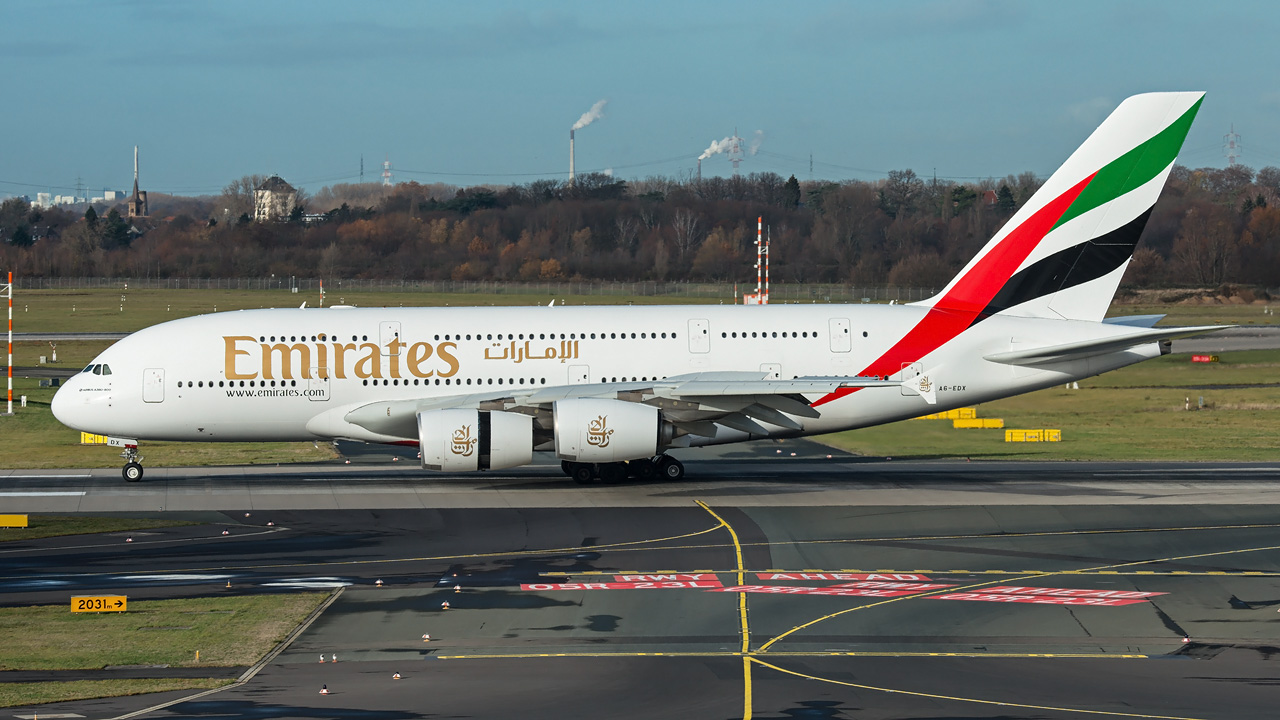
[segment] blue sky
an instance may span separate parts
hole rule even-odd
[[[66,190],[80,177],[90,190],[129,188],[133,145],[141,144],[143,189],[190,194],[213,193],[242,174],[276,173],[313,191],[333,182],[357,180],[361,153],[369,180],[389,156],[396,180],[466,184],[567,176],[567,129],[597,100],[608,99],[603,118],[577,132],[578,170],[612,168],[618,177],[689,173],[703,148],[734,131],[748,140],[762,130],[761,153],[743,161],[741,169],[809,177],[808,156],[814,154],[814,177],[875,179],[891,168],[958,178],[1050,173],[1126,95],[1153,90],[1204,90],[1209,93],[1184,149],[1184,165],[1223,166],[1222,138],[1234,122],[1250,166],[1280,165],[1280,89],[1271,78],[1279,62],[1280,6],[1269,2],[1115,2],[1012,2],[1001,0],[894,2],[559,2],[87,2],[10,0],[0,29],[0,56],[10,88],[0,119],[0,195]],[[704,161],[703,175],[729,174],[729,162],[723,154]]]

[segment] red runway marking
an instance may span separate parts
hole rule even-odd
[[[776,594],[814,595],[848,597],[875,597],[888,598],[915,594],[919,591],[909,590],[863,589],[835,587],[820,588],[814,587],[749,585],[725,587],[708,591],[710,592],[732,592]]]
[[[584,583],[546,583],[522,584],[520,589],[528,591],[587,590],[629,590],[652,589],[711,589],[723,587],[719,580],[704,580],[702,581],[628,582]]]
[[[925,599],[946,600],[964,600],[986,602],[1040,604],[1057,605],[1115,607],[1147,602],[1147,598],[1109,598],[1020,595],[997,593],[955,593],[951,594],[929,596]]]

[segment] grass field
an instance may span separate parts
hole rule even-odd
[[[102,290],[26,290],[15,295],[15,332],[127,332],[170,320],[206,313],[259,308],[298,308],[305,300],[309,307],[315,307],[320,299],[315,295],[292,294],[286,291],[182,290],[131,290],[126,292]],[[715,298],[678,298],[647,296],[575,296],[516,294],[443,294],[412,292],[346,292],[334,291],[327,294],[326,305],[344,304],[365,307],[522,306],[545,305],[554,299],[556,303],[612,305],[639,304],[717,304],[723,301]]]
[[[100,668],[110,665],[168,665],[174,667],[222,667],[251,665],[276,645],[328,596],[323,593],[299,593],[196,598],[129,602],[127,613],[71,613],[67,605],[0,608],[0,637],[5,638],[4,651],[0,656],[0,670],[52,670]],[[195,661],[195,651],[200,650],[200,662]]]
[[[228,679],[196,678],[173,678],[169,679],[133,679],[87,680],[63,682],[19,683],[0,683],[0,707],[13,707],[107,697],[117,697],[169,691],[210,689],[233,683]]]
[[[928,458],[1107,460],[1277,460],[1280,454],[1280,350],[1221,353],[1222,363],[1193,365],[1186,354],[1170,355],[1079,382],[1079,391],[1057,387],[977,406],[979,417],[1004,418],[1006,428],[1061,428],[1061,443],[1005,443],[1003,430],[955,429],[948,420],[917,420],[823,436],[819,440],[838,448],[866,455],[921,459]],[[1206,409],[1196,410],[1203,395]],[[1244,387],[1268,382],[1269,387]],[[1189,399],[1192,411],[1184,410]]]
[[[80,515],[65,516],[45,515],[31,515],[27,518],[30,525],[26,528],[0,528],[0,541],[18,541],[70,535],[119,532],[199,524],[194,522],[155,518],[123,518]]]
[[[173,319],[206,313],[258,308],[297,307],[305,301],[313,308],[320,298],[314,295],[293,294],[283,290],[236,291],[230,290],[24,290],[15,296],[15,332],[128,332]],[[368,307],[461,306],[522,306],[545,305],[554,298],[558,304],[591,305],[719,304],[728,300],[729,292],[724,299],[659,296],[631,296],[524,294],[445,294],[414,292],[347,292],[329,291],[325,303]],[[1126,304],[1113,305],[1112,314],[1170,314],[1164,324],[1278,324],[1280,317],[1265,314],[1261,305]]]
[[[281,594],[130,602],[128,613],[71,613],[67,605],[0,608],[0,637],[5,638],[0,658],[0,671],[94,669],[114,665],[168,665],[172,667],[231,667],[252,665],[288,635],[328,596],[323,593]],[[0,707],[184,689],[219,687],[230,680],[196,679],[114,680],[0,684]]]

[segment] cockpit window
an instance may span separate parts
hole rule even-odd
[[[102,371],[103,365],[93,365],[93,374],[97,375],[101,375]]]
[[[90,364],[83,369],[81,373],[94,373],[98,365],[94,364]]]
[[[101,367],[101,375],[111,375],[112,373],[111,369],[110,369],[109,365],[103,364]]]

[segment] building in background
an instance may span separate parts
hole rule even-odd
[[[254,220],[261,222],[283,221],[288,219],[296,206],[297,198],[297,190],[277,175],[272,175],[255,189]]]

